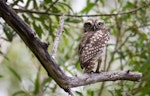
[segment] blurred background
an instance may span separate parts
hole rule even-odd
[[[49,53],[51,53],[55,37],[58,30],[60,16],[57,16],[57,14],[69,14],[72,16],[65,16],[64,21],[64,31],[60,42],[58,48],[57,54],[55,59],[63,71],[69,76],[82,75],[83,71],[80,67],[77,51],[78,45],[83,33],[83,26],[84,20],[86,20],[88,15],[92,15],[96,14],[104,16],[90,17],[91,18],[99,18],[104,20],[107,26],[110,30],[111,37],[105,50],[105,53],[103,57],[103,63],[101,69],[105,71],[112,71],[129,70],[142,73],[144,78],[139,82],[124,81],[106,82],[101,82],[85,86],[74,88],[72,88],[74,96],[150,96],[150,30],[150,0],[7,0],[7,4],[16,10],[17,14],[35,31],[39,39],[42,41],[50,42],[50,45],[48,49]],[[0,17],[0,96],[67,96],[69,95],[57,85],[53,79],[48,77],[47,73],[36,58],[12,28],[6,24],[4,20]],[[87,15],[85,16],[77,17],[74,15]],[[106,16],[102,14],[110,14]],[[114,14],[122,14],[120,15],[112,15]],[[40,13],[44,11],[44,14]]]

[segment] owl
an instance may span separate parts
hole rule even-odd
[[[101,64],[103,54],[102,56],[102,54],[104,50],[104,48],[110,37],[109,38],[109,33],[108,29],[105,28],[105,24],[103,20],[97,19],[93,19],[91,18],[87,20],[84,24],[84,33],[81,40],[79,44],[78,51],[79,59],[81,68],[84,69],[85,74],[86,73],[96,72],[99,73],[100,64]],[[96,69],[96,71],[93,70]]]

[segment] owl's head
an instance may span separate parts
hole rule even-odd
[[[91,19],[86,20],[84,24],[84,32],[92,32],[90,31],[94,32],[104,28],[105,26],[105,24],[103,20],[97,19],[93,19],[89,18]]]

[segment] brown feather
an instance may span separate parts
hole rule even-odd
[[[101,30],[93,31],[89,31],[84,33],[81,41],[80,42],[78,51],[79,57],[79,59],[81,67],[82,68],[86,71],[84,72],[91,72],[94,67],[96,63],[96,61],[97,61],[102,58],[101,55],[102,57],[103,50],[105,46],[109,39],[109,33],[107,29],[103,28],[99,29]]]

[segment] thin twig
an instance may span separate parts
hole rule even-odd
[[[111,16],[122,15],[127,14],[134,13],[144,8],[149,7],[150,4],[146,4],[146,5],[136,8],[126,12],[122,12],[109,14],[101,14],[87,15],[74,15],[68,14],[64,14],[64,16],[73,17],[91,17],[104,16]],[[62,16],[62,13],[52,13],[37,11],[32,10],[20,9],[16,9],[14,8],[15,11],[18,12],[22,13],[23,12],[31,13],[40,14],[50,15],[57,16]]]
[[[63,14],[60,18],[59,26],[58,31],[56,35],[56,36],[53,47],[52,52],[52,54],[51,54],[53,58],[55,58],[57,50],[58,45],[60,41],[62,35],[64,23],[64,16]]]
[[[55,4],[59,1],[57,0],[55,0],[55,1],[51,3],[49,7],[45,12],[48,13],[48,12],[54,5]]]

